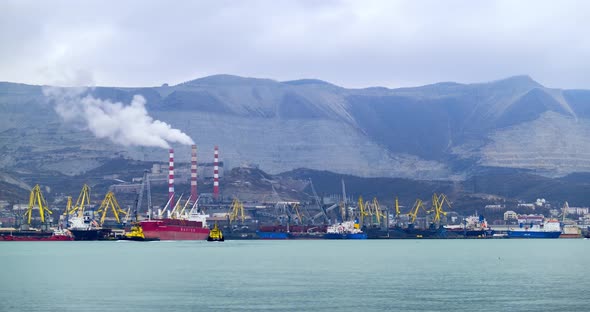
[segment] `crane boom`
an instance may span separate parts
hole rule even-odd
[[[43,196],[39,185],[38,184],[30,191],[29,205],[27,210],[25,214],[28,218],[28,224],[31,224],[32,218],[32,213],[35,206],[37,205],[39,209],[40,218],[42,223],[45,223],[45,214],[52,214],[52,212],[48,209],[47,204]]]
[[[312,182],[311,178],[309,178],[309,181],[313,196],[317,206],[320,211],[321,212],[312,217],[312,222],[316,220],[318,218],[322,216],[324,217],[326,223],[330,222],[329,221],[329,218],[327,214],[326,210],[324,210],[323,206]]]
[[[418,199],[417,199],[413,207],[407,215],[410,217],[410,223],[414,223],[415,221],[420,208],[424,209],[422,200]]]
[[[110,209],[112,211],[117,223],[122,223],[119,216],[120,214],[124,215],[128,214],[123,210],[122,210],[120,206],[115,197],[114,193],[110,190],[105,196],[97,212],[102,215],[100,219],[100,225],[103,225],[106,218],[107,213]]]

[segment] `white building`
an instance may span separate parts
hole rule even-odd
[[[516,212],[509,210],[504,213],[504,220],[506,221],[513,220],[517,220],[518,218],[518,214]]]
[[[586,207],[568,207],[567,210],[567,214],[570,215],[583,215],[588,214],[590,209]]]

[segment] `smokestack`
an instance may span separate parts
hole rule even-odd
[[[219,162],[219,158],[218,146],[214,146],[214,168],[213,176],[214,180],[213,185],[213,195],[215,200],[218,200],[219,192],[219,176],[218,171],[219,173],[219,166],[218,168]]]
[[[190,202],[195,203],[197,199],[198,195],[197,194],[197,149],[196,145],[192,145],[191,162],[191,191]]]
[[[169,153],[169,178],[168,180],[169,196],[170,207],[174,207],[174,155],[174,150],[170,148]]]

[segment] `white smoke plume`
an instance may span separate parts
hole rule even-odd
[[[178,143],[188,145],[194,144],[193,140],[187,135],[181,131],[173,128],[168,124],[159,120],[155,120],[149,115],[145,106],[146,100],[142,95],[135,95],[129,105],[96,98],[89,94],[87,88],[68,88],[46,87],[42,90],[46,97],[55,102],[55,110],[66,122],[75,123],[81,123],[98,138],[106,138],[115,143],[127,146],[139,146],[169,148],[171,143]]]

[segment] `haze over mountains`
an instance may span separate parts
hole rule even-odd
[[[267,172],[277,173],[299,168],[317,169],[368,177],[401,177],[417,179],[463,179],[483,167],[527,169],[547,176],[560,176],[575,172],[590,172],[590,90],[563,90],[544,87],[527,76],[517,76],[487,83],[463,84],[447,82],[412,88],[389,89],[380,87],[361,89],[347,89],[319,80],[278,81],[225,75],[216,75],[190,81],[174,86],[135,88],[97,87],[89,91],[95,97],[129,104],[137,93],[146,98],[149,115],[183,131],[195,141],[199,149],[199,161],[211,162],[214,144],[219,146],[221,157],[230,168],[244,163],[255,164]],[[72,175],[98,167],[108,159],[122,156],[142,160],[167,161],[167,152],[163,149],[115,145],[106,139],[98,139],[77,123],[65,122],[55,113],[54,104],[42,95],[42,87],[4,82],[0,84],[0,171],[34,170],[53,170]],[[189,146],[175,146],[179,161],[187,161],[190,155]]]

